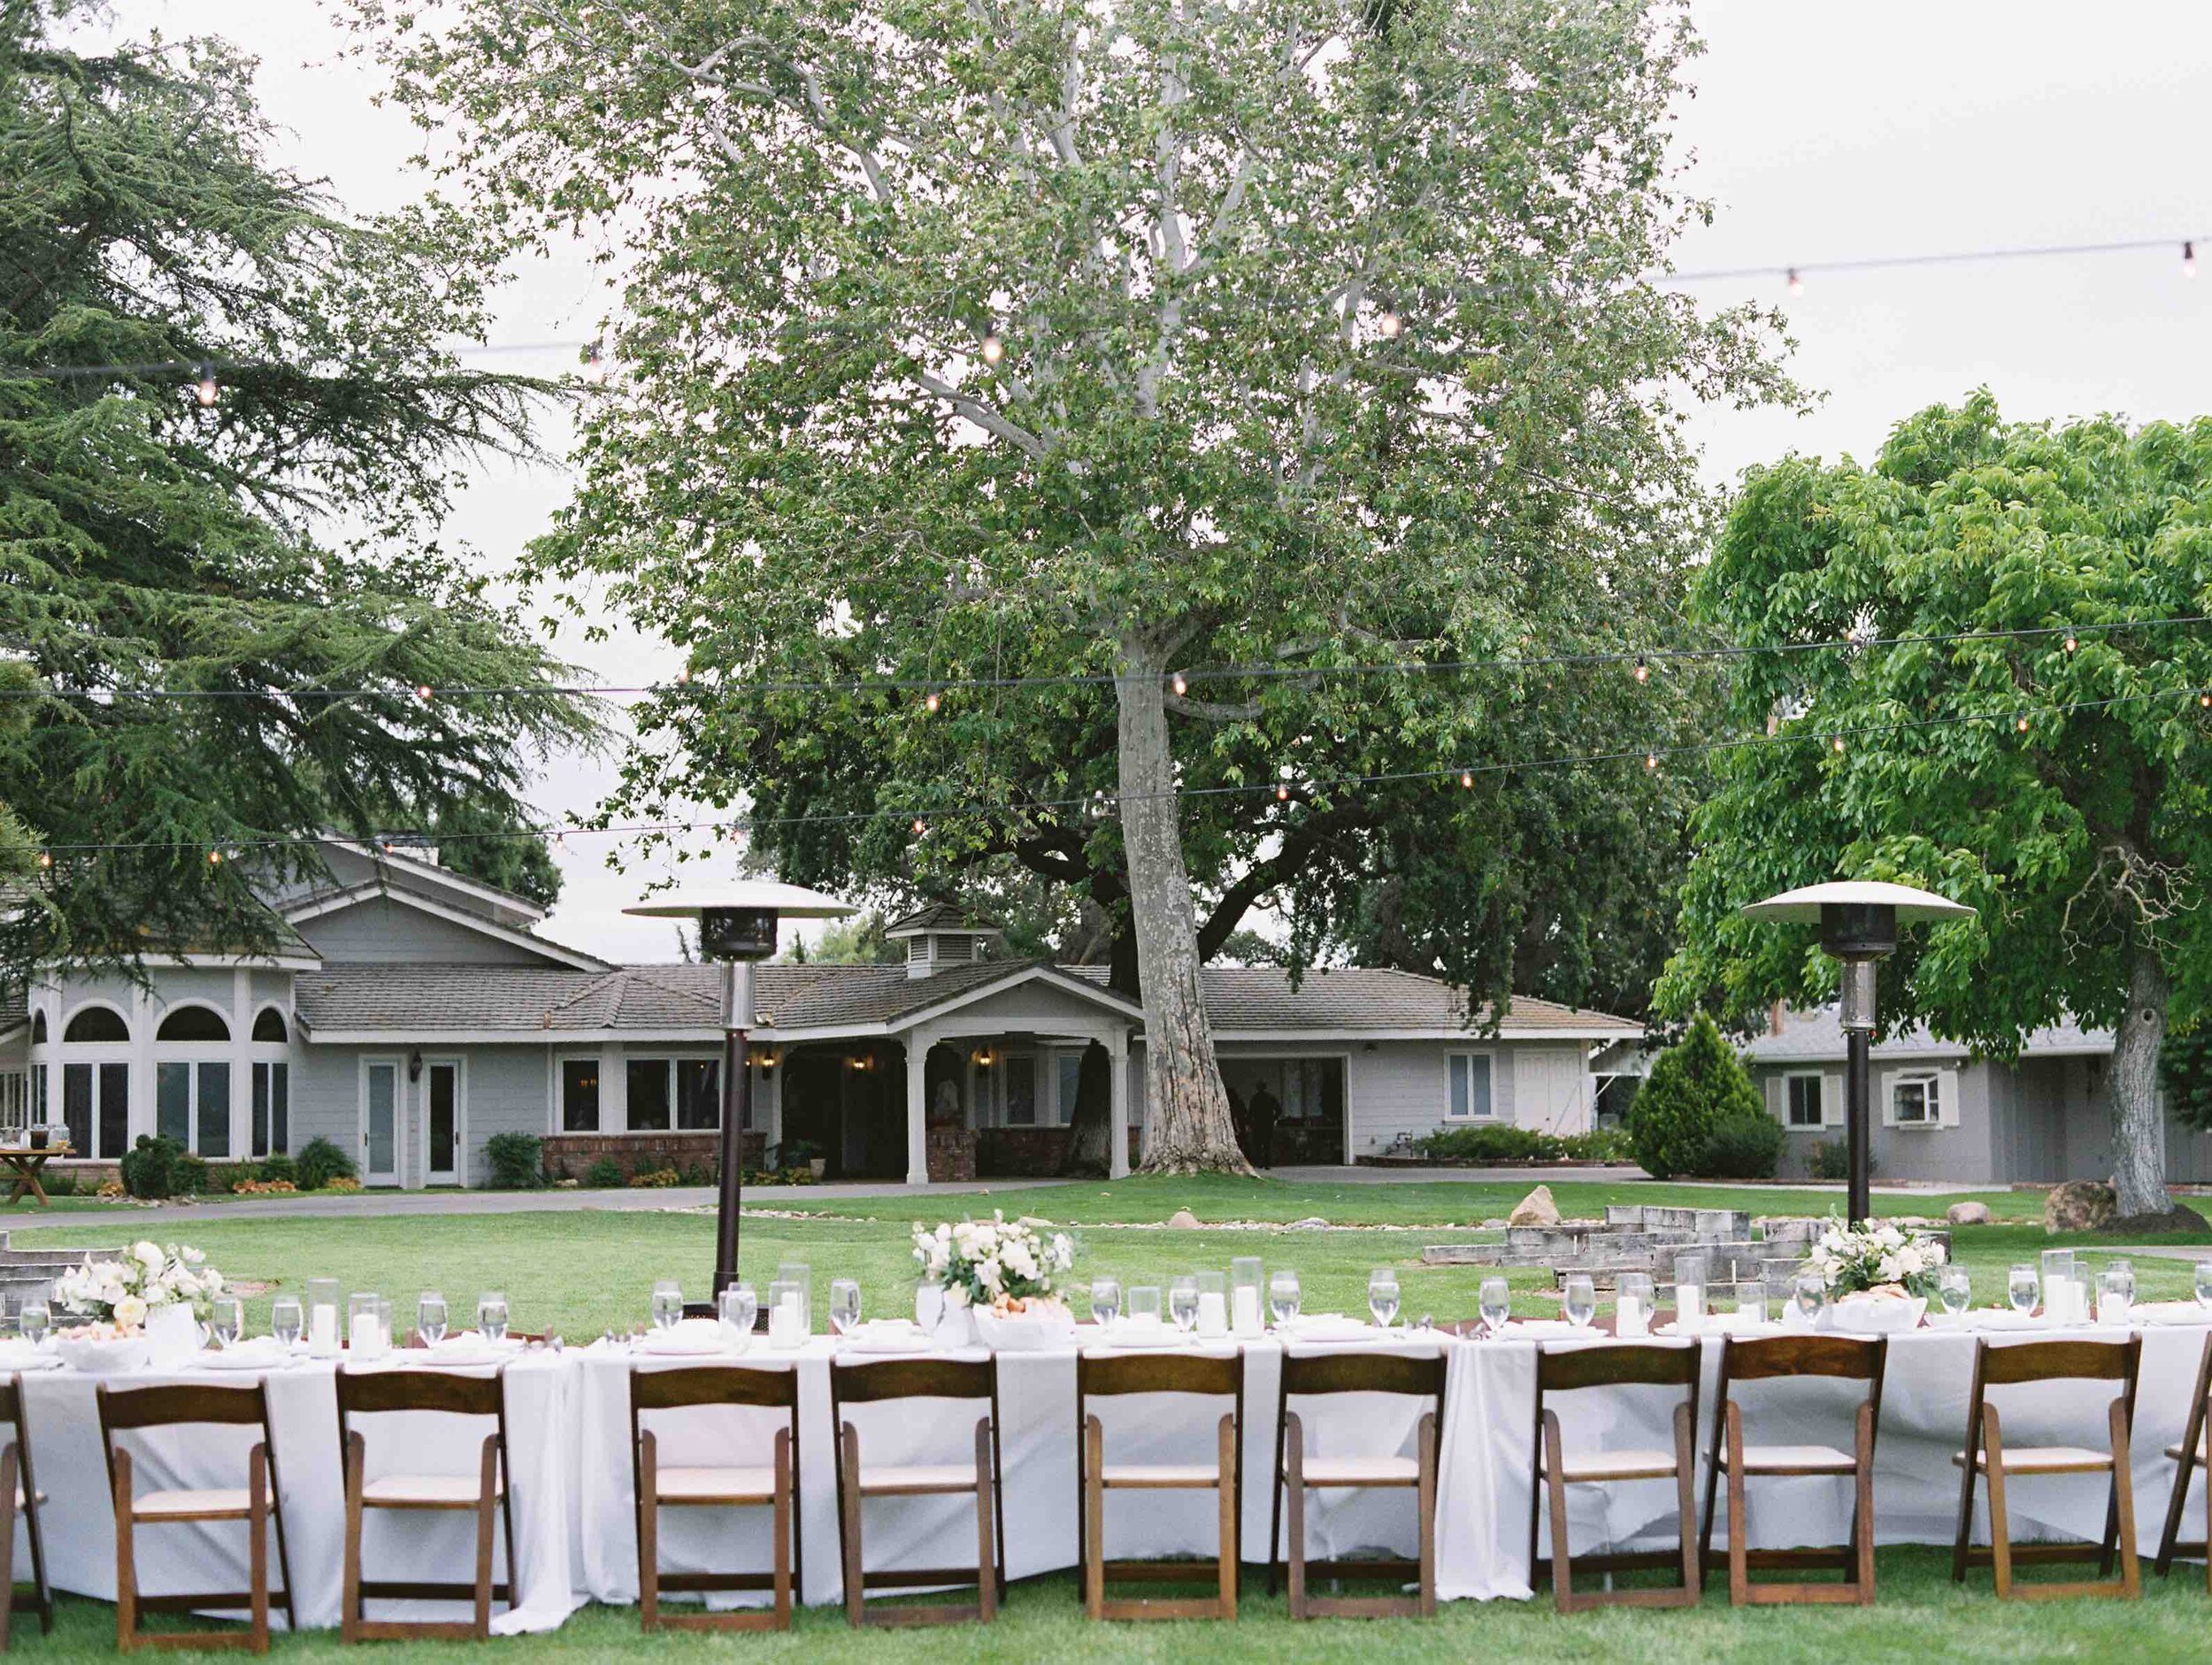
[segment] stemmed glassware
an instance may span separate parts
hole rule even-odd
[[[19,1311],[19,1329],[23,1338],[36,1347],[42,1344],[50,1325],[50,1313],[44,1301],[26,1301]]]
[[[1269,1285],[1269,1307],[1274,1324],[1279,1328],[1294,1324],[1301,1312],[1302,1289],[1298,1274],[1291,1269],[1280,1269],[1271,1275]]]
[[[1394,1322],[1401,1306],[1400,1288],[1394,1270],[1385,1268],[1371,1272],[1368,1290],[1368,1303],[1374,1324],[1380,1328],[1388,1329]]]
[[[2032,1314],[2040,1301],[2040,1279],[2038,1267],[2033,1262],[2012,1264],[2008,1274],[2008,1298],[2012,1310],[2024,1316]]]
[[[1943,1309],[1955,1324],[1962,1324],[1971,1300],[1970,1276],[1963,1268],[1951,1264],[1944,1267],[1939,1276],[1939,1297]]]
[[[503,1292],[495,1290],[480,1293],[478,1307],[478,1324],[480,1331],[487,1341],[495,1344],[503,1343],[506,1338],[510,1318],[508,1300]]]
[[[1119,1315],[1122,1303],[1122,1289],[1119,1281],[1112,1276],[1102,1275],[1093,1279],[1090,1293],[1092,1317],[1102,1326],[1110,1326]]]
[[[1187,1334],[1194,1328],[1198,1317],[1199,1290],[1195,1277],[1187,1274],[1176,1277],[1170,1285],[1169,1300],[1171,1315],[1177,1329]]]
[[[650,1299],[650,1315],[653,1326],[657,1331],[672,1330],[682,1318],[683,1299],[679,1280],[664,1278],[653,1283]]]
[[[1563,1307],[1567,1321],[1578,1330],[1588,1328],[1594,1316],[1596,1305],[1594,1280],[1587,1274],[1577,1274],[1565,1279]]]
[[[718,1298],[718,1313],[725,1331],[725,1341],[741,1352],[749,1345],[757,1319],[758,1303],[756,1291],[749,1283],[739,1281],[726,1286]]]
[[[419,1296],[416,1331],[419,1338],[427,1346],[435,1347],[443,1340],[449,1329],[449,1318],[448,1303],[441,1292],[426,1290]]]
[[[2212,1313],[2212,1260],[2200,1260],[2194,1262],[2193,1293],[2200,1309]]]
[[[829,1321],[833,1331],[840,1337],[849,1335],[861,1321],[862,1296],[859,1283],[851,1278],[837,1278],[832,1281],[829,1296]]]
[[[1493,1338],[1497,1336],[1509,1320],[1510,1309],[1509,1290],[1507,1279],[1502,1277],[1489,1277],[1481,1281],[1479,1298],[1480,1316],[1487,1334]]]
[[[303,1314],[301,1301],[295,1296],[279,1296],[272,1303],[272,1333],[280,1345],[288,1349],[298,1343],[303,1328]]]
[[[211,1302],[211,1328],[215,1345],[219,1348],[227,1348],[235,1345],[242,1334],[244,1324],[242,1302],[236,1296],[219,1295]]]
[[[1809,1329],[1816,1324],[1829,1298],[1824,1277],[1819,1271],[1800,1271],[1793,1279],[1792,1297],[1797,1316]]]

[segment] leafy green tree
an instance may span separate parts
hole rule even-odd
[[[530,818],[470,798],[443,807],[428,824],[429,835],[438,846],[441,864],[454,872],[511,893],[549,909],[558,901],[563,877],[543,837],[532,831]]]
[[[1135,0],[1104,10],[1073,0],[763,0],[739,12],[695,1],[458,0],[433,12],[350,0],[395,65],[399,95],[447,134],[498,224],[600,223],[626,241],[625,386],[587,422],[578,499],[538,555],[583,613],[609,603],[688,649],[692,682],[644,708],[621,805],[751,801],[757,849],[792,879],[899,886],[1003,859],[1071,886],[1125,923],[1115,965],[1146,1008],[1148,1169],[1242,1168],[1199,995],[1199,967],[1260,899],[1302,884],[1294,925],[1307,947],[1323,938],[1393,817],[1495,818],[1519,787],[1488,774],[1466,795],[1432,771],[1517,748],[1571,678],[1550,665],[1493,677],[1348,675],[1377,659],[1439,662],[1632,642],[1675,587],[1700,501],[1675,400],[1780,393],[1758,318],[1711,316],[1650,281],[1678,226],[1701,211],[1669,179],[1664,121],[1693,42],[1671,7],[1608,0],[1563,14],[1547,0],[1435,0],[1384,10],[1362,0]],[[1037,676],[1095,679],[956,693],[762,694],[745,681]],[[1486,942],[1514,940],[1524,909],[1499,893]]]
[[[1739,1057],[1709,1015],[1700,1012],[1680,1040],[1658,1055],[1637,1094],[1625,1130],[1635,1161],[1655,1178],[1714,1173],[1712,1160],[1716,1140],[1740,1138],[1734,1131],[1755,1118],[1775,1128],[1777,1135],[1765,1166],[1770,1175],[1779,1147],[1779,1127],[1767,1113]]]
[[[903,944],[890,942],[884,934],[887,921],[879,910],[869,909],[849,918],[829,922],[811,947],[797,938],[781,957],[796,963],[845,964],[876,964],[901,963],[906,958]]]
[[[2116,1181],[2123,1216],[2169,1212],[2156,1069],[2170,1010],[2195,1018],[2212,985],[2212,911],[2201,905],[2212,815],[2211,638],[2201,626],[2098,629],[2212,612],[2212,420],[2129,429],[2109,418],[2062,426],[2003,423],[1985,392],[1955,408],[1931,407],[1899,426],[1871,469],[1793,457],[1748,475],[1700,590],[1702,614],[1748,648],[1865,635],[1902,641],[1855,652],[1759,653],[1737,664],[1730,694],[1732,726],[1807,742],[1739,749],[1719,759],[1717,793],[1700,815],[1678,953],[1661,990],[1661,1003],[1682,1010],[1709,989],[1740,1014],[1779,997],[1811,1002],[1832,990],[1833,974],[1808,929],[1781,930],[1737,918],[1738,906],[1790,886],[1839,876],[1911,882],[1977,907],[1976,919],[1914,932],[1883,969],[1883,1021],[1892,1028],[1916,1020],[2002,1059],[2033,1029],[2067,1017],[2115,1031]],[[2047,629],[2029,639],[1927,642],[1914,637]]]
[[[453,468],[468,452],[522,447],[528,387],[456,369],[437,343],[480,331],[476,239],[455,217],[426,211],[366,224],[342,217],[311,186],[263,159],[270,134],[250,99],[251,63],[218,41],[156,43],[88,57],[65,43],[92,0],[0,4],[0,653],[32,697],[10,699],[0,743],[0,861],[19,849],[18,820],[49,857],[29,905],[0,916],[0,968],[13,977],[50,961],[134,964],[142,953],[267,943],[274,922],[254,899],[254,871],[305,870],[312,847],[255,848],[255,840],[425,825],[453,814],[517,817],[530,748],[588,736],[592,719],[559,699],[425,702],[418,687],[532,685],[557,669],[436,537]],[[191,700],[140,698],[150,687],[191,690]]]

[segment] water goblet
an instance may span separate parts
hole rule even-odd
[[[1199,1291],[1195,1277],[1187,1274],[1175,1278],[1170,1285],[1169,1299],[1171,1316],[1177,1329],[1187,1334],[1194,1328],[1198,1316]]]
[[[503,1343],[506,1337],[510,1322],[509,1303],[503,1292],[494,1290],[480,1293],[478,1307],[478,1324],[480,1331],[486,1340],[494,1344]]]
[[[726,1344],[741,1351],[749,1345],[757,1320],[758,1302],[756,1292],[749,1283],[739,1281],[726,1286],[717,1299],[718,1315],[724,1329]]]
[[[1115,1277],[1102,1275],[1093,1279],[1090,1291],[1091,1314],[1094,1322],[1102,1326],[1111,1326],[1119,1314],[1123,1300],[1121,1285]]]
[[[214,1298],[211,1304],[211,1325],[214,1342],[218,1348],[227,1348],[236,1344],[243,1332],[244,1320],[242,1302],[235,1296],[221,1295]]]
[[[288,1349],[298,1344],[303,1327],[303,1315],[302,1304],[298,1298],[291,1296],[279,1296],[272,1302],[272,1333],[280,1345]]]
[[[427,1346],[434,1347],[442,1341],[447,1334],[449,1320],[448,1303],[441,1292],[426,1290],[419,1296],[417,1319],[417,1336]]]
[[[1808,1328],[1815,1325],[1827,1301],[1827,1288],[1824,1277],[1817,1271],[1801,1271],[1793,1282],[1793,1301],[1798,1316]]]
[[[2212,1260],[2199,1260],[2194,1264],[2193,1288],[2194,1298],[2202,1310],[2212,1311]]]
[[[1503,1277],[1489,1277],[1480,1282],[1479,1300],[1480,1316],[1486,1332],[1494,1339],[1501,1332],[1509,1316],[1510,1306],[1509,1284]]]
[[[2032,1314],[2039,1302],[2041,1294],[2039,1270],[2033,1262],[2012,1264],[2008,1274],[2008,1298],[2013,1310],[2023,1316]]]
[[[1578,1274],[1565,1279],[1563,1308],[1567,1322],[1578,1330],[1586,1329],[1594,1320],[1596,1306],[1594,1280],[1587,1274]]]
[[[35,1347],[42,1345],[50,1329],[51,1316],[44,1301],[26,1301],[19,1311],[19,1326],[20,1334]]]
[[[1283,1268],[1271,1275],[1269,1286],[1269,1303],[1271,1316],[1276,1326],[1280,1328],[1294,1323],[1300,1313],[1302,1303],[1302,1288],[1298,1274],[1294,1270]]]
[[[833,1332],[841,1337],[849,1335],[860,1323],[862,1308],[862,1293],[857,1280],[849,1278],[838,1278],[832,1280],[829,1297],[829,1321]]]
[[[1955,1325],[1962,1325],[1971,1300],[1970,1277],[1965,1270],[1955,1265],[1946,1265],[1939,1276],[1939,1297],[1943,1309],[1951,1318]]]
[[[657,1331],[672,1329],[682,1316],[683,1301],[679,1280],[664,1278],[656,1281],[652,1286],[650,1300],[650,1314],[653,1326]]]
[[[1373,1322],[1379,1328],[1388,1329],[1395,1320],[1401,1303],[1400,1288],[1394,1270],[1385,1268],[1371,1272],[1368,1290],[1368,1303]]]

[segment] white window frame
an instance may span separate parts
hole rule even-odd
[[[1889,1078],[1887,1104],[1890,1125],[1901,1129],[1916,1131],[1939,1128],[1944,1125],[1942,1070],[1930,1069],[1897,1071]],[[1909,1086],[1922,1088],[1922,1102],[1926,1113],[1920,1117],[1907,1117],[1901,1112],[1900,1095]]]
[[[468,1085],[466,1055],[463,1054],[425,1055],[419,1089],[418,1170],[423,1186],[437,1184],[465,1187],[470,1184],[467,1123]],[[434,1178],[430,1160],[431,1084],[434,1070],[448,1066],[455,1070],[454,1132],[455,1161],[449,1178]]]
[[[1051,1050],[1048,1055],[1048,1077],[1050,1086],[1050,1113],[1053,1118],[1050,1125],[1061,1128],[1071,1127],[1079,1098],[1081,1065],[1087,1048],[1061,1047]],[[1064,1066],[1073,1065],[1074,1076],[1071,1090],[1064,1094]]]
[[[554,1136],[587,1137],[604,1135],[608,1131],[605,1125],[609,1093],[605,1076],[603,1055],[597,1051],[558,1053],[554,1059],[552,1089],[552,1132]],[[568,1065],[574,1063],[588,1063],[599,1075],[595,1124],[590,1129],[572,1129],[567,1125],[565,1103],[565,1078]]]
[[[1827,1077],[1823,1070],[1791,1070],[1784,1073],[1781,1078],[1782,1119],[1786,1130],[1792,1132],[1816,1132],[1830,1124],[1827,1119]],[[1796,1107],[1792,1099],[1793,1085],[1800,1081],[1810,1081],[1817,1093],[1815,1118],[1808,1123],[1796,1119]]]
[[[187,1072],[186,1139],[181,1142],[188,1151],[212,1161],[227,1162],[244,1160],[239,1148],[235,1115],[240,1070],[227,1043],[172,1043],[157,1053],[152,1063],[154,1131],[161,1132],[161,1099],[164,1070],[180,1067]],[[226,1131],[226,1151],[217,1155],[202,1150],[203,1123],[211,1108],[203,1101],[204,1066],[221,1064],[226,1070],[225,1102],[217,1108]]]
[[[405,1164],[408,1088],[407,1061],[404,1054],[364,1054],[359,1060],[357,1094],[357,1126],[356,1171],[363,1187],[399,1189],[406,1184]],[[393,1168],[388,1178],[372,1175],[370,1158],[370,1082],[373,1070],[388,1066],[393,1070],[392,1133]]]
[[[624,1126],[617,1133],[652,1137],[671,1137],[680,1134],[716,1134],[719,1133],[720,1099],[717,1098],[717,1126],[710,1129],[685,1128],[680,1125],[679,1087],[681,1063],[720,1063],[720,1053],[657,1051],[623,1054],[622,1061],[625,1072]],[[668,1118],[665,1127],[641,1127],[633,1124],[633,1101],[628,1090],[628,1070],[634,1064],[656,1063],[665,1066],[667,1088],[666,1108]],[[602,1084],[602,1133],[608,1132],[604,1125],[604,1087]]]
[[[1499,1122],[1497,1054],[1494,1048],[1455,1048],[1445,1055],[1443,1105],[1440,1122],[1445,1125],[1487,1124]],[[1468,1098],[1470,1109],[1463,1113],[1454,1111],[1452,1105],[1452,1077],[1455,1067],[1465,1060],[1468,1070]],[[1481,1060],[1486,1071],[1486,1109],[1479,1114],[1473,1111],[1472,1066],[1475,1060]]]

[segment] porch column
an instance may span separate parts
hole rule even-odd
[[[910,1032],[906,1043],[908,1168],[907,1183],[914,1186],[928,1183],[927,1162],[926,1068],[931,1039],[918,1032]]]
[[[1127,1178],[1130,1172],[1128,1148],[1129,1095],[1128,1040],[1125,1029],[1116,1032],[1106,1040],[1110,1067],[1110,1179]]]

